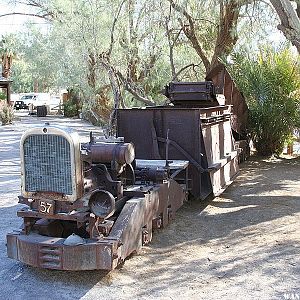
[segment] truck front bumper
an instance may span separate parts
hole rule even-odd
[[[36,234],[25,235],[20,232],[15,232],[7,234],[7,251],[8,257],[18,260],[30,266],[44,268],[48,269],[67,270],[73,271],[78,270],[93,270],[97,269],[106,270],[111,270],[115,268],[119,262],[117,253],[118,242],[115,240],[104,239],[97,241],[87,239],[85,244],[75,245],[64,245],[65,238],[56,238],[43,236]]]

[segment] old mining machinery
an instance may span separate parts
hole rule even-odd
[[[213,82],[208,81],[200,83],[170,83],[166,88],[165,94],[169,100],[169,104],[163,106],[117,110],[117,132],[115,137],[106,138],[90,135],[89,142],[81,143],[77,134],[69,129],[56,127],[48,124],[27,130],[22,137],[20,146],[21,158],[21,195],[18,202],[26,205],[16,214],[24,220],[22,228],[7,235],[7,246],[8,256],[29,265],[42,268],[66,270],[88,270],[97,269],[112,270],[125,260],[130,254],[135,252],[151,240],[153,231],[166,227],[189,194],[192,198],[204,199],[211,195],[218,195],[231,183],[238,171],[238,152],[232,135],[230,106],[220,104],[225,97],[216,95]]]

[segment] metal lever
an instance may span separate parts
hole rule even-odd
[[[169,147],[170,140],[169,139],[169,133],[170,129],[167,129],[166,144],[166,151],[165,156],[166,158],[166,162],[165,166],[168,171],[169,171]]]

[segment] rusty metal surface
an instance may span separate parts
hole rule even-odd
[[[60,238],[51,238],[38,235],[7,234],[8,250],[8,256],[31,266],[50,269],[65,270],[91,270],[95,269],[112,270],[116,265],[117,256],[115,254],[117,250],[117,245],[116,241],[110,240],[103,240],[100,242],[90,241],[82,245],[67,246],[63,244],[64,239]]]
[[[131,253],[139,251],[143,244],[150,242],[152,238],[153,225],[157,228],[161,228],[167,225],[174,216],[175,213],[183,203],[186,194],[183,188],[174,180],[170,180],[158,185],[152,185],[145,189],[138,188],[140,197],[134,197],[125,202],[124,206],[115,221],[109,220],[102,224],[89,220],[89,226],[99,226],[98,231],[107,236],[97,236],[93,239],[88,238],[82,240],[86,242],[78,245],[65,245],[66,238],[45,236],[36,233],[31,230],[8,234],[7,238],[8,256],[29,265],[42,268],[64,270],[91,270],[95,269],[112,270],[120,263],[126,259]],[[47,224],[53,224],[45,219],[39,219],[34,226],[37,226],[40,230],[51,231],[51,227],[47,228]],[[23,210],[20,215],[30,222],[40,215],[30,212],[27,215]],[[58,216],[51,216],[55,218]]]
[[[77,212],[73,214],[59,213],[54,215],[48,214],[44,214],[37,211],[32,211],[25,208],[23,209],[18,211],[17,213],[18,217],[26,218],[39,218],[54,219],[74,221],[82,222],[87,221],[89,216],[89,212]]]
[[[117,117],[118,130],[116,135],[124,137],[125,141],[132,141],[135,145],[137,159],[178,159],[184,159],[189,161],[189,188],[192,195],[196,198],[204,199],[211,194],[215,194],[230,182],[232,178],[235,174],[226,169],[225,174],[222,170],[212,173],[208,169],[213,165],[221,165],[226,157],[230,157],[234,164],[236,164],[234,159],[238,152],[234,150],[234,145],[230,123],[230,107],[226,106],[218,106],[209,108],[189,108],[167,107],[149,107],[141,109],[134,109],[118,110]],[[236,174],[239,166],[235,166]],[[137,124],[133,128],[132,124]]]
[[[115,199],[113,195],[107,191],[105,190],[97,190],[92,193],[90,198],[89,201],[89,206],[92,213],[96,216],[104,220],[105,219],[113,215],[115,211]]]
[[[135,156],[134,147],[132,143],[105,143],[96,143],[86,144],[86,146],[90,152],[90,156],[93,163],[111,163],[113,160],[121,164],[129,164],[133,161]]]
[[[94,183],[85,188],[85,194],[73,203],[62,203],[57,199],[47,198],[47,191],[40,197],[36,195],[31,199],[20,197],[20,202],[29,205],[28,209],[23,209],[18,212],[18,216],[23,218],[24,222],[22,232],[7,235],[8,255],[29,265],[44,268],[63,270],[84,270],[101,269],[112,270],[132,253],[139,251],[141,247],[151,241],[153,229],[163,228],[172,220],[186,198],[188,190],[194,197],[203,199],[212,194],[216,195],[229,184],[238,171],[237,152],[234,148],[231,132],[229,106],[220,106],[205,108],[181,108],[169,106],[121,110],[117,112],[118,136],[124,136],[125,142],[106,144],[96,142],[91,138],[90,143],[77,148],[82,150],[80,157],[84,167],[85,182],[90,179]],[[130,170],[131,174],[128,178],[126,168],[134,158],[132,141],[135,145],[137,158],[141,159]],[[86,152],[95,155],[88,158]]]
[[[205,199],[212,191],[209,175],[207,172],[202,172],[208,167],[205,148],[202,135],[200,117],[201,109],[190,109],[169,107],[163,108],[129,109],[118,111],[117,118],[118,129],[117,134],[124,137],[126,141],[130,141],[134,143],[136,151],[136,157],[139,159],[166,159],[166,142],[167,132],[169,128],[169,138],[171,141],[168,154],[170,159],[186,160],[190,161],[189,170],[189,174],[191,181],[190,189],[193,195],[197,198]],[[136,123],[136,127],[131,125]]]
[[[81,199],[76,201],[73,203],[68,202],[64,201],[59,201],[57,198],[55,201],[54,211],[56,214],[59,213],[69,213],[73,211],[73,210],[80,209],[83,207],[83,203]],[[48,198],[46,193],[43,194],[44,198],[38,199],[32,199],[24,198],[23,196],[19,196],[19,203],[27,205],[31,210],[38,211],[39,207],[39,200],[44,199],[50,201],[47,199],[53,199],[53,193],[50,193]]]
[[[231,124],[232,128],[239,134],[245,138],[247,131],[248,109],[245,99],[242,94],[238,89],[227,70],[223,65],[219,65],[209,73],[206,77],[207,80],[211,80],[215,84],[217,93],[224,94],[226,99],[225,104],[228,105],[232,105],[233,109],[232,111],[233,115],[232,117]]]
[[[120,180],[115,180],[111,177],[112,173],[108,171],[107,166],[103,164],[97,164],[92,166],[92,170],[95,175],[98,184],[97,184],[99,188],[104,189],[120,199],[123,195],[123,186]]]
[[[216,94],[215,89],[213,83],[209,81],[203,82],[173,82],[169,83],[169,85],[165,87],[165,91],[164,95],[169,98],[169,99],[175,106],[186,107],[206,107],[217,106],[218,102],[216,98]]]
[[[161,219],[161,223],[160,226],[164,229],[175,216],[176,211],[182,206],[184,200],[185,200],[186,196],[185,192],[177,182],[173,180],[170,181],[170,182],[163,184],[161,188],[159,190],[159,198],[165,199],[167,200],[163,202],[159,201],[159,207],[158,211],[161,212],[156,217]]]

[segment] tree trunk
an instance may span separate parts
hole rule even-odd
[[[218,31],[215,42],[214,51],[213,55],[211,57],[205,52],[200,40],[197,34],[197,30],[195,21],[185,8],[181,7],[172,0],[168,0],[170,3],[173,9],[182,14],[186,18],[185,22],[180,19],[181,26],[184,33],[192,45],[202,62],[206,70],[206,74],[209,74],[211,70],[216,68],[219,65],[221,65],[219,58],[230,53],[237,41],[237,32],[236,34],[237,22],[242,4],[243,2],[236,0],[221,1],[219,2],[220,10],[219,23],[218,27]]]
[[[282,31],[286,38],[295,46],[300,54],[300,22],[299,18],[290,1],[288,0],[270,0],[270,1],[277,13],[281,22],[282,23],[278,25],[278,29]],[[297,4],[297,8],[299,11],[299,8]]]
[[[3,54],[2,57],[2,76],[5,78],[9,78],[11,73],[12,56],[13,55]]]
[[[231,52],[237,41],[237,23],[241,7],[239,2],[235,0],[231,0],[222,5],[220,3],[220,20],[219,29],[215,44],[214,52],[211,61],[209,69],[207,71],[206,75],[212,70],[221,64],[219,58],[223,56],[227,56]]]

